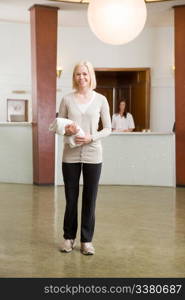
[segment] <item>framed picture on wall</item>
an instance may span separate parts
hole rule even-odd
[[[27,122],[28,120],[28,100],[20,99],[7,99],[7,121],[10,122]]]

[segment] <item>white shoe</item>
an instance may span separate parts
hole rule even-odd
[[[94,255],[95,253],[95,249],[92,244],[91,242],[87,242],[85,243],[81,243],[81,249],[80,249],[82,254],[87,255]]]
[[[71,252],[75,246],[76,244],[75,240],[71,239],[64,239],[63,243],[62,244],[61,251],[67,253]]]

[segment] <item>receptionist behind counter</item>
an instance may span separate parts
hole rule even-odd
[[[133,116],[128,112],[127,111],[126,101],[122,100],[119,103],[117,111],[112,117],[112,131],[117,132],[131,132],[134,130],[135,126]]]

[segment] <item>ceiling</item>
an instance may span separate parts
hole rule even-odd
[[[29,23],[30,15],[29,8],[35,4],[54,6],[60,8],[58,15],[58,19],[59,25],[73,27],[71,26],[80,27],[88,26],[87,17],[87,4],[64,3],[60,2],[55,2],[47,0],[0,0],[0,21],[13,22],[25,23]],[[146,26],[169,26],[173,25],[173,6],[178,5],[185,5],[185,0],[170,0],[172,1],[167,1],[155,3],[147,3],[147,12],[148,14],[147,19]]]

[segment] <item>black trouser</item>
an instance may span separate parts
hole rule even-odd
[[[63,225],[65,239],[75,239],[77,231],[78,223],[78,207],[79,185],[80,175],[82,169],[83,179],[82,207],[81,218],[81,242],[91,242],[93,237],[94,230],[95,224],[95,207],[99,180],[101,172],[101,168],[102,164],[74,163],[62,163],[62,169],[65,187],[66,204],[66,208],[64,218],[64,227]]]

